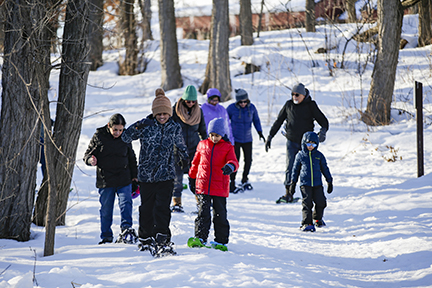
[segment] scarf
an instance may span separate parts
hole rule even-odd
[[[194,106],[193,105],[189,114],[188,112],[188,108],[184,105],[184,101],[181,97],[177,102],[176,109],[176,113],[182,122],[183,122],[188,125],[192,126],[200,123],[201,119],[201,113],[200,108],[197,101]]]

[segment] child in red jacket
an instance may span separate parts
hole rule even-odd
[[[234,147],[227,138],[224,127],[224,121],[221,117],[211,120],[208,126],[209,137],[199,142],[189,173],[190,179],[190,187],[194,190],[199,200],[198,209],[198,215],[195,221],[195,237],[191,237],[188,241],[188,247],[202,247],[206,245],[211,223],[210,207],[213,206],[213,222],[215,234],[215,241],[210,242],[212,247],[225,251],[227,250],[226,244],[228,243],[229,233],[230,226],[227,217],[226,199],[229,195],[229,183],[230,179],[229,175],[237,170],[239,165],[234,151]]]

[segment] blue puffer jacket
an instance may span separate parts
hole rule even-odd
[[[237,103],[233,103],[228,106],[227,110],[231,123],[232,131],[235,142],[241,143],[245,143],[252,142],[252,131],[251,127],[253,122],[255,128],[258,132],[262,132],[261,124],[257,109],[253,104],[249,102],[243,109]]]
[[[180,159],[188,160],[187,148],[183,138],[181,126],[170,118],[165,124],[161,124],[151,115],[147,117],[146,126],[142,127],[138,126],[146,120],[144,119],[133,124],[124,131],[122,135],[122,140],[127,143],[131,143],[134,140],[140,139],[141,146],[140,150],[138,170],[138,179],[140,182],[153,183],[175,179],[174,156],[174,147],[176,147]]]
[[[302,150],[297,153],[294,161],[291,178],[293,182],[290,184],[295,184],[300,176],[300,186],[322,186],[322,181],[321,172],[325,178],[328,183],[332,183],[333,180],[326,162],[326,160],[323,154],[316,149],[318,149],[319,139],[317,134],[313,132],[306,132],[303,136],[301,144]],[[313,142],[317,143],[317,147],[311,151],[308,150],[306,144],[308,142]]]

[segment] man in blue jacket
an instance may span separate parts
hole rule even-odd
[[[238,189],[235,184],[236,172],[232,173],[230,176],[230,193],[237,193],[245,189],[249,190],[253,189],[251,185],[248,181],[248,177],[252,162],[252,122],[259,135],[259,138],[265,140],[262,131],[260,119],[255,105],[251,103],[248,97],[248,93],[243,89],[235,89],[236,95],[236,102],[229,105],[227,109],[228,114],[231,124],[234,141],[235,153],[238,160],[240,160],[240,150],[243,150],[244,159],[243,176],[242,174],[241,185]]]

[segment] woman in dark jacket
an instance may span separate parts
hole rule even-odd
[[[86,164],[90,166],[97,166],[97,174],[96,186],[99,190],[99,200],[101,204],[100,214],[101,222],[101,236],[102,241],[98,244],[111,243],[113,240],[113,233],[111,229],[115,196],[117,193],[119,200],[119,204],[121,215],[121,223],[120,225],[122,233],[119,240],[128,239],[128,235],[132,236],[132,241],[136,241],[136,234],[132,226],[132,180],[137,181],[137,160],[131,144],[124,143],[120,137],[123,132],[126,122],[124,118],[121,114],[114,114],[110,119],[108,124],[98,129],[93,136],[83,159]]]
[[[199,141],[207,138],[206,126],[202,111],[197,101],[197,92],[195,87],[189,84],[186,88],[182,96],[173,107],[173,114],[172,119],[176,122],[180,124],[185,142],[188,149],[189,160],[183,169],[177,164],[180,163],[178,155],[175,155],[176,159],[175,163],[176,177],[174,182],[173,201],[172,212],[184,212],[182,205],[181,199],[183,187],[183,175],[188,173],[192,161]]]

